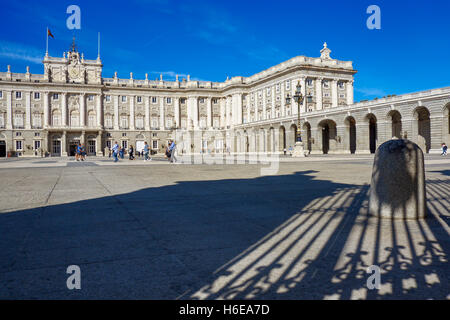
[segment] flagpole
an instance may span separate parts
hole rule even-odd
[[[48,28],[47,26],[46,39],[46,56],[48,56]]]

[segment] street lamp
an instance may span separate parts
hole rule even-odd
[[[295,148],[293,153],[292,156],[295,157],[305,157],[301,135],[300,109],[303,104],[304,98],[305,98],[301,92],[301,87],[300,82],[298,82],[296,88],[296,90],[293,97],[294,101],[296,102],[298,106],[298,110],[296,138]],[[291,104],[291,99],[292,99],[288,93],[286,97],[286,104],[289,105]],[[309,95],[307,98],[310,99]]]

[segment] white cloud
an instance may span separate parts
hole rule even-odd
[[[23,45],[19,43],[14,43],[10,42],[0,41],[0,57],[2,57],[13,60],[19,60],[31,62],[37,64],[41,64],[43,59],[43,52],[36,48]]]
[[[356,91],[363,94],[365,96],[376,96],[380,97],[388,95],[387,94],[384,90],[375,88],[355,88],[355,92]]]

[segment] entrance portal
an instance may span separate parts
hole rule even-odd
[[[6,157],[6,142],[4,141],[0,141],[0,157]]]
[[[69,156],[75,156],[76,152],[76,149],[80,141],[78,140],[73,140],[69,142]]]
[[[53,140],[52,143],[52,156],[59,157],[61,156],[61,141],[59,140]]]

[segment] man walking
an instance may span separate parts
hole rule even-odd
[[[170,155],[170,160],[168,160],[172,163],[177,161],[176,157],[175,156],[176,145],[174,141],[172,139],[171,142],[169,149]]]
[[[149,155],[150,149],[148,144],[146,143],[148,142],[144,142],[144,147],[143,151],[144,155],[144,161],[148,161],[149,159]],[[151,162],[151,159],[150,160]]]
[[[118,156],[119,146],[116,140],[115,143],[113,147],[112,148],[113,156],[114,158],[114,162],[118,162]]]

